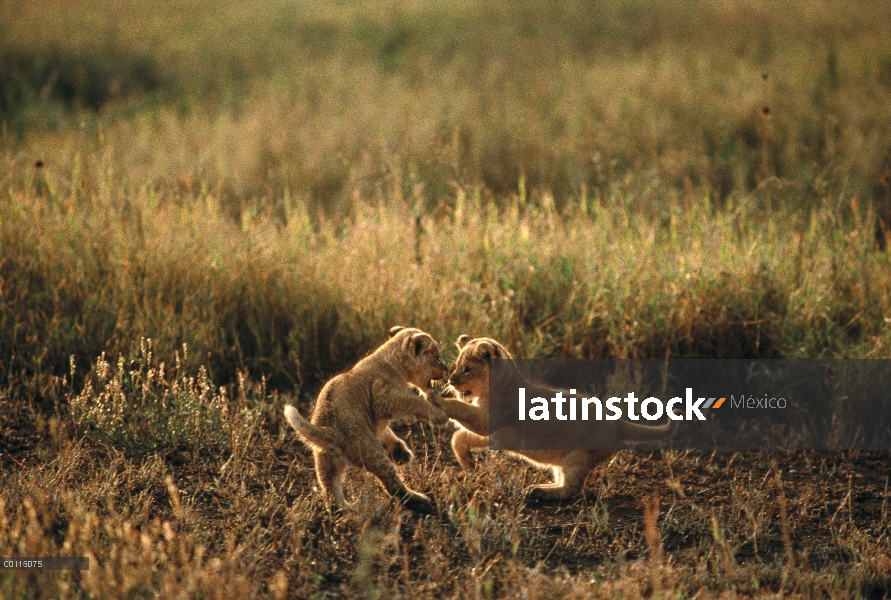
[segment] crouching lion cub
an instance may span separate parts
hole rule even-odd
[[[438,345],[431,336],[421,330],[396,326],[390,330],[390,339],[352,368],[328,381],[320,392],[311,419],[307,420],[292,406],[285,406],[284,415],[303,442],[312,447],[318,481],[326,498],[333,497],[339,507],[345,504],[341,481],[344,470],[349,464],[363,468],[375,475],[390,494],[412,509],[427,510],[433,506],[430,498],[406,487],[391,461],[406,462],[414,457],[404,442],[388,427],[391,420],[401,416],[413,416],[429,420],[436,424],[445,424],[449,419],[442,410],[427,402],[413,386],[431,394],[430,381],[446,377],[447,369],[441,358]]]
[[[473,468],[472,448],[489,448],[489,364],[494,359],[508,359],[513,358],[502,345],[490,338],[471,338],[462,334],[456,343],[460,351],[449,383],[460,395],[461,400],[439,399],[434,400],[454,420],[462,426],[453,435],[451,444],[456,457],[462,468],[468,470]],[[616,453],[612,450],[526,450],[511,453],[523,457],[538,467],[553,468],[556,483],[533,488],[529,494],[529,499],[554,500],[565,499],[580,493],[590,471]],[[646,426],[621,420],[596,422],[598,441],[605,446],[612,446],[627,441],[648,441],[667,438],[675,432],[677,424],[674,420],[663,426]],[[528,396],[550,397],[556,391],[525,379],[517,372],[518,381],[512,382],[511,386],[526,387]]]

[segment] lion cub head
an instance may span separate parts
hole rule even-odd
[[[509,352],[498,342],[490,338],[478,338],[472,339],[467,335],[461,335],[457,340],[456,344],[460,352],[449,379],[451,386],[461,394],[462,400],[468,402],[475,398],[486,398],[488,393],[489,377],[489,364],[494,359],[508,359],[512,358]]]
[[[431,380],[443,380],[448,374],[447,367],[441,357],[439,346],[435,340],[428,334],[418,329],[395,326],[389,330],[390,339],[384,347],[390,348],[398,354],[397,360],[406,373],[406,377],[409,383],[425,391],[431,390]]]

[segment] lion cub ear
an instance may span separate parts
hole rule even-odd
[[[456,342],[456,347],[457,345],[458,350],[462,350],[467,343],[471,340],[470,336],[466,334],[461,334],[458,338]]]
[[[477,346],[476,351],[478,354],[484,361],[489,362],[495,358],[505,358],[504,352],[496,345],[487,341],[485,342],[480,342]]]
[[[428,337],[426,333],[419,332],[405,338],[403,345],[406,350],[411,349],[411,350],[415,356],[419,355],[424,348],[425,337]]]
[[[390,328],[388,332],[390,338],[391,338],[401,331],[405,329],[405,327],[396,325]]]

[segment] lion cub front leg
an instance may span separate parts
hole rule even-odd
[[[468,471],[473,469],[475,465],[474,459],[471,453],[471,448],[488,448],[489,444],[488,437],[479,435],[466,429],[460,429],[452,435],[451,445],[456,458],[463,470]]]
[[[430,400],[444,410],[450,419],[457,421],[462,427],[454,433],[451,442],[452,449],[463,471],[474,469],[474,460],[470,451],[473,448],[488,448],[489,420],[488,411],[478,406],[449,398],[435,396]]]
[[[397,464],[404,464],[410,462],[414,457],[414,455],[405,442],[397,436],[395,434],[390,427],[386,426],[378,433],[378,438],[392,459]]]
[[[395,418],[401,416],[412,416],[429,421],[436,425],[443,425],[447,423],[449,418],[444,410],[428,401],[426,395],[420,396],[411,388],[407,386],[393,389],[384,384],[379,384],[374,391],[374,397],[378,399],[378,417]]]
[[[433,395],[431,398],[431,402],[444,411],[450,419],[455,420],[467,429],[480,436],[487,436],[489,433],[489,411],[481,407],[458,400]]]

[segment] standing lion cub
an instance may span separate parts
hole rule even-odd
[[[450,417],[462,425],[452,436],[452,448],[461,467],[466,470],[473,469],[472,448],[489,448],[489,365],[493,359],[508,359],[513,358],[502,345],[490,338],[471,338],[462,334],[456,343],[460,351],[450,378],[450,385],[459,393],[462,400],[434,399]],[[598,465],[614,455],[613,450],[526,450],[511,452],[540,467],[553,467],[555,483],[532,488],[529,499],[556,500],[569,498],[581,492],[588,474]],[[662,439],[673,434],[678,424],[674,421],[662,426],[646,426],[624,421],[595,422],[597,429],[592,432],[604,446],[611,446],[627,441],[646,441]],[[517,381],[511,385],[526,387],[530,396],[550,396],[554,390],[524,379],[520,373],[516,372]]]
[[[429,420],[436,424],[445,424],[449,419],[442,410],[427,402],[413,386],[431,394],[430,381],[446,377],[447,369],[441,358],[438,345],[431,336],[421,330],[396,326],[390,329],[390,339],[352,368],[328,381],[320,392],[310,421],[303,418],[293,406],[286,406],[284,412],[286,419],[305,443],[312,447],[318,481],[326,498],[333,497],[339,507],[345,504],[342,486],[343,471],[349,465],[364,468],[378,478],[388,492],[412,509],[427,510],[433,506],[431,500],[423,494],[408,489],[398,474],[392,461],[406,462],[414,457],[404,442],[388,427],[391,420],[401,416],[413,416]]]

